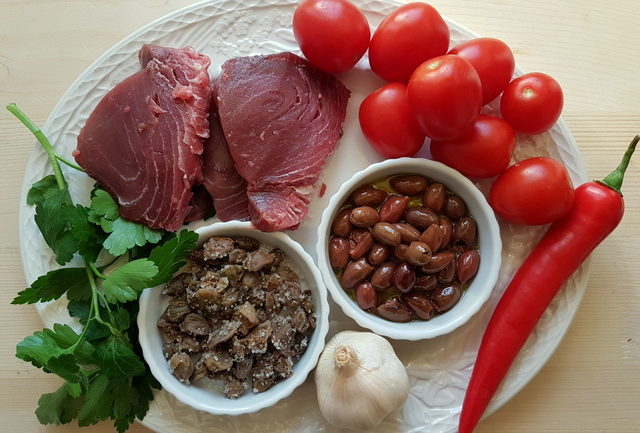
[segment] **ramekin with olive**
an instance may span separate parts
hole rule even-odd
[[[354,191],[333,220],[328,248],[330,262],[343,289],[351,295],[362,309],[394,322],[407,322],[413,320],[428,320],[453,308],[459,300],[463,292],[478,271],[480,258],[477,248],[477,222],[469,215],[464,201],[441,184],[416,174],[402,174],[361,186]]]

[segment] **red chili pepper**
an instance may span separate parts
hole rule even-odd
[[[474,429],[517,355],[549,304],[562,286],[588,256],[618,225],[623,216],[624,204],[620,190],[626,168],[640,138],[636,136],[629,146],[618,168],[601,181],[585,183],[576,189],[574,206],[568,215],[552,224],[547,232],[519,269],[500,300],[489,322],[480,346],[471,379],[466,392],[459,423],[459,433],[471,433]]]

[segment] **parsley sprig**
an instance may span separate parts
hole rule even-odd
[[[35,414],[42,424],[64,424],[76,419],[80,426],[87,426],[110,418],[119,432],[124,432],[135,419],[143,419],[153,398],[153,389],[161,388],[149,371],[142,357],[137,338],[136,318],[138,311],[137,299],[144,288],[164,284],[185,262],[185,258],[195,246],[197,235],[187,230],[172,234],[129,221],[121,217],[118,206],[109,193],[98,187],[92,189],[90,206],[73,203],[60,163],[77,170],[83,170],[58,154],[44,134],[14,103],[6,107],[34,134],[49,158],[54,173],[33,184],[27,195],[27,203],[36,209],[34,219],[45,241],[54,253],[58,264],[65,265],[79,255],[80,266],[55,269],[36,279],[31,286],[18,293],[12,304],[28,304],[51,301],[66,296],[70,315],[78,320],[81,329],[79,333],[69,325],[57,323],[50,329],[35,332],[17,344],[15,356],[65,380],[55,392],[41,395]]]

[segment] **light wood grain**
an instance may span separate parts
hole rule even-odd
[[[498,412],[482,422],[477,433],[548,432],[609,432],[626,433],[640,430],[640,263],[637,253],[640,236],[640,154],[632,164],[625,183],[626,216],[619,228],[594,253],[591,278],[581,308],[558,351],[527,387]],[[527,71],[540,70],[557,77],[565,92],[564,116],[577,141],[590,177],[601,178],[617,164],[620,154],[632,136],[640,131],[640,33],[636,25],[640,20],[640,9],[635,1],[567,1],[491,0],[485,1],[439,0],[430,2],[445,15],[483,35],[501,38],[513,48],[519,65]],[[191,2],[186,0],[0,0],[0,105],[15,101],[41,125],[68,85],[105,50],[131,32],[150,21]],[[14,358],[14,346],[21,338],[42,327],[33,307],[8,305],[11,299],[24,284],[18,244],[18,208],[22,179],[28,156],[35,142],[4,110],[0,110],[0,218],[3,228],[0,234],[0,417],[3,432],[69,432],[86,431],[73,426],[40,426],[33,413],[39,394],[53,390],[59,381]],[[89,429],[97,433],[114,431],[107,422]],[[150,432],[139,424],[129,430],[134,433]]]

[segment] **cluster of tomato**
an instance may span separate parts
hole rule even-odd
[[[477,38],[462,43],[449,50],[450,38],[449,28],[436,9],[425,3],[411,3],[401,6],[385,17],[372,36],[365,16],[355,5],[346,0],[306,0],[298,6],[293,19],[294,35],[303,53],[312,64],[328,73],[341,73],[353,67],[368,49],[371,70],[389,83],[367,96],[360,106],[359,117],[362,132],[373,148],[384,157],[391,158],[414,155],[429,137],[432,157],[472,178],[486,178],[498,176],[493,184],[489,200],[496,213],[509,222],[532,225],[549,223],[565,215],[573,204],[573,188],[568,173],[562,164],[550,158],[530,158],[509,167],[516,141],[516,133],[539,134],[551,128],[560,116],[563,104],[563,92],[554,78],[542,73],[529,73],[512,80],[515,63],[511,49],[499,39]],[[501,95],[499,117],[481,113],[481,108]]]

